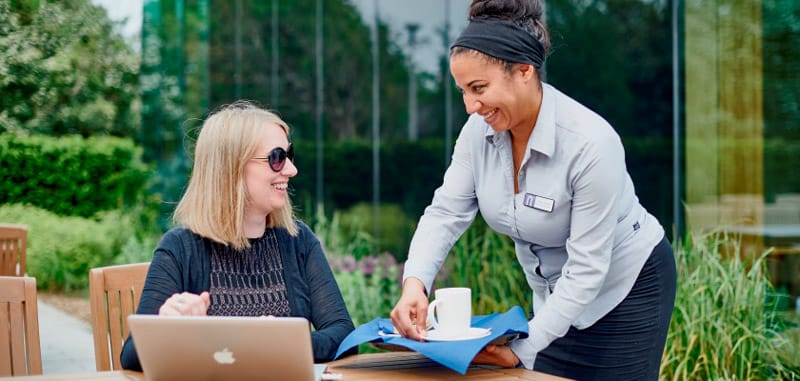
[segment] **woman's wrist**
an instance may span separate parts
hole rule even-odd
[[[403,291],[412,291],[410,290],[422,292],[426,297],[428,296],[426,288],[424,283],[419,279],[415,277],[410,277],[405,279],[403,283]]]

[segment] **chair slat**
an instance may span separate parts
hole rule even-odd
[[[19,327],[23,329],[11,329],[10,333],[12,374],[16,375],[27,374],[26,360],[25,351],[24,336],[23,332],[25,326],[23,312],[21,303],[13,303],[9,305],[9,318],[11,327]]]
[[[120,308],[120,296],[118,291],[109,291],[108,296],[109,333],[111,348],[112,362],[118,359],[123,345],[122,322],[123,318]]]
[[[25,287],[25,310],[24,308],[25,336],[26,351],[28,358],[28,373],[33,375],[42,374],[42,366],[40,342],[39,331],[37,290],[35,279],[31,278],[26,278]]]
[[[9,327],[9,329],[0,329],[0,376],[12,376],[11,351],[10,323],[9,310],[9,303],[5,302],[0,302],[0,327]]]
[[[135,292],[134,288],[129,288],[125,289],[121,289],[119,294],[120,306],[120,313],[122,317],[121,320],[122,324],[121,331],[123,339],[128,335],[130,331],[128,325],[127,319],[123,317],[126,317],[135,312],[136,305],[134,304]]]
[[[104,278],[104,274],[102,269],[91,269],[89,279],[90,287],[90,302],[92,313],[93,336],[96,365],[98,371],[111,369],[111,365],[109,353],[110,339],[108,336],[108,317],[106,295],[104,288],[105,283]]]

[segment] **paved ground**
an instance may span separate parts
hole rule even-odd
[[[41,350],[44,374],[74,373],[95,372],[95,365],[92,332],[92,328],[89,324],[66,313],[40,300],[38,306]]]

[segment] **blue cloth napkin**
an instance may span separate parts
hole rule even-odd
[[[487,336],[470,340],[456,341],[420,342],[400,337],[391,337],[381,336],[378,332],[392,333],[393,329],[390,318],[377,318],[370,322],[361,325],[348,335],[343,341],[337,351],[336,358],[351,348],[363,343],[377,341],[393,345],[401,346],[417,352],[440,364],[445,366],[461,374],[465,374],[472,360],[479,351],[494,340],[508,334],[518,334],[523,338],[528,336],[528,322],[522,308],[518,306],[514,306],[505,313],[496,313],[488,315],[472,316],[471,327],[490,328],[492,332]]]

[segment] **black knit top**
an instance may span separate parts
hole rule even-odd
[[[261,238],[250,240],[251,247],[244,250],[236,250],[229,246],[218,243],[212,243],[211,248],[210,294],[211,298],[208,315],[231,316],[289,316],[291,311],[288,302],[286,284],[283,275],[283,264],[278,247],[276,235],[274,229],[267,229]]]

